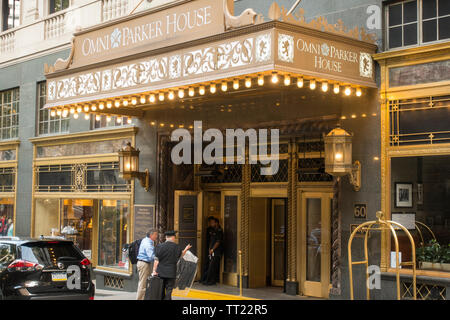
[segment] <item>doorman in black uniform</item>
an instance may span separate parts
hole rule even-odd
[[[221,227],[217,218],[214,218],[214,223],[211,224],[212,229],[211,229],[209,245],[209,250],[208,255],[209,263],[206,274],[206,277],[202,283],[205,285],[215,285],[219,278],[220,266],[221,258],[223,251],[223,231]]]
[[[209,216],[207,220],[208,224],[208,226],[206,230],[206,245],[204,251],[204,259],[202,276],[200,282],[202,283],[206,282],[210,261],[209,257],[210,253],[210,249],[211,239],[213,234],[215,230],[216,221],[214,216]]]
[[[175,285],[176,280],[177,264],[178,260],[185,255],[185,253],[192,247],[189,243],[183,251],[180,246],[175,242],[175,238],[176,232],[174,231],[165,231],[166,241],[163,243],[158,245],[155,250],[155,260],[152,275],[156,275],[160,277],[163,281],[163,287],[162,300],[171,300],[172,292]]]

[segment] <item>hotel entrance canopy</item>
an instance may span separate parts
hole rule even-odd
[[[247,8],[240,16],[233,16],[227,0],[193,0],[189,1],[178,1],[154,10],[132,15],[78,32],[74,36],[70,55],[67,60],[58,59],[54,66],[45,66],[47,82],[47,108],[64,116],[81,112],[97,114],[122,115],[133,117],[142,117],[149,106],[171,100],[182,99],[200,95],[223,94],[223,91],[262,86],[265,81],[300,87],[309,82],[311,88],[316,87],[316,80],[324,91],[329,87],[337,93],[360,95],[363,88],[376,87],[372,55],[377,50],[373,40],[363,29],[346,30],[341,21],[331,26],[323,17],[306,23],[301,11],[295,15],[289,14],[275,3],[271,6],[269,14],[270,21],[264,22],[262,16]]]

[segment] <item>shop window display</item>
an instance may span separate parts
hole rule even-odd
[[[128,226],[129,206],[129,202],[121,200],[101,200],[99,203],[99,232],[98,265],[103,267],[128,269],[128,259],[123,247],[128,241],[129,230]]]
[[[61,233],[67,237],[65,238],[71,239],[83,252],[87,258],[92,259],[92,236],[94,213],[94,200],[78,199],[65,199],[63,202],[63,210],[61,222]]]
[[[393,219],[407,226],[414,238],[416,247],[418,268],[428,270],[449,271],[444,264],[450,264],[450,155],[440,156],[412,157],[392,158],[391,163],[391,215]],[[399,242],[402,255],[401,261],[410,261],[410,250],[407,237],[403,232],[399,231]],[[437,255],[429,255],[434,250]],[[392,239],[391,248],[395,247]]]
[[[81,199],[37,198],[35,202],[35,218],[34,233],[36,237],[42,236],[55,236],[62,237],[73,242],[94,265],[128,271],[129,266],[128,261],[128,257],[122,249],[129,240],[129,229],[128,225],[129,217],[129,201],[121,200]]]
[[[14,232],[14,222],[13,224],[14,216],[14,199],[12,198],[0,198],[0,236],[13,236]]]

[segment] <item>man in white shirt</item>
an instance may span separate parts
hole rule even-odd
[[[155,242],[158,236],[157,230],[151,229],[147,234],[146,238],[143,238],[139,247],[139,250],[137,258],[137,268],[139,275],[139,280],[137,294],[137,300],[144,300],[146,289],[147,284],[147,280],[151,273],[153,269],[153,264],[155,256]]]

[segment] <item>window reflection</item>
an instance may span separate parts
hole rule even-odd
[[[122,250],[127,241],[129,228],[128,229],[129,201],[117,200],[99,200],[99,233],[98,264],[101,266],[128,269],[128,260],[124,251]]]

